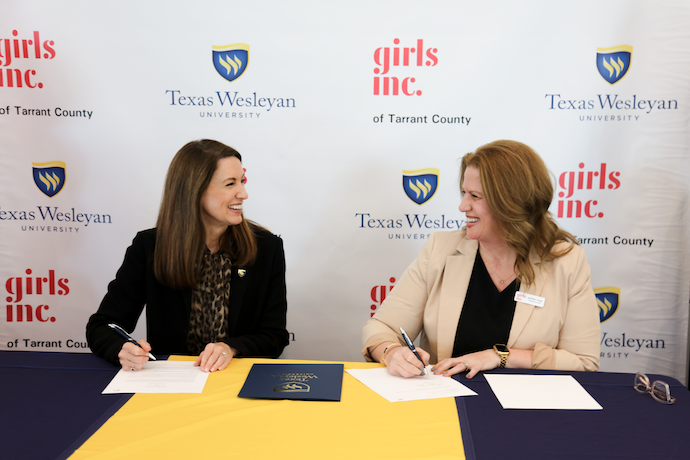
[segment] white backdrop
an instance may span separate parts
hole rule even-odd
[[[0,31],[0,273],[6,306],[0,310],[0,350],[85,351],[84,325],[97,307],[137,230],[154,226],[168,161],[183,144],[195,138],[215,138],[241,151],[247,171],[249,197],[244,214],[282,236],[286,247],[290,342],[283,357],[361,361],[361,328],[432,232],[462,226],[457,179],[459,157],[499,137],[523,141],[543,156],[558,185],[553,210],[562,226],[583,240],[605,316],[602,326],[601,370],[656,372],[687,380],[689,270],[688,225],[690,62],[689,2],[524,2],[300,1],[102,2],[4,1]],[[437,168],[439,186],[428,201],[417,205],[402,188],[404,172]],[[250,51],[232,82],[220,75],[212,63],[214,48],[237,44]],[[51,197],[34,182],[34,166],[63,161],[60,192]],[[600,72],[596,63],[613,61],[619,68]],[[141,323],[135,335],[144,337]]]

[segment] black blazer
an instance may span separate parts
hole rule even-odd
[[[87,340],[93,353],[119,366],[117,355],[125,341],[106,325],[112,321],[130,332],[134,329],[142,310],[146,305],[147,338],[154,354],[190,354],[186,346],[191,306],[191,289],[174,290],[159,283],[154,274],[153,259],[156,237],[156,229],[150,229],[138,233],[126,252],[124,262],[118,271],[96,313],[91,316],[86,327]],[[233,266],[231,278],[230,300],[229,337],[225,342],[239,352],[238,356],[265,357],[278,357],[288,343],[286,324],[287,307],[285,277],[285,261],[282,239],[268,232],[256,229],[258,250],[255,262],[247,267]],[[237,272],[244,268],[244,277]]]

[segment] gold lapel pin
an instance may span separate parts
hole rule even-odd
[[[238,272],[239,277],[244,277],[246,273],[246,269],[238,269],[237,274]]]

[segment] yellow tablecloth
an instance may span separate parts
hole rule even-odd
[[[211,374],[202,394],[137,394],[73,454],[69,459],[204,459],[227,458],[250,459],[427,459],[465,459],[454,398],[392,403],[388,402],[345,372],[341,402],[273,400],[257,400],[237,397],[253,363],[325,363],[320,361],[253,359],[234,359],[226,370]],[[379,364],[345,362],[345,369],[380,367]],[[180,360],[195,360],[191,357],[171,357]]]

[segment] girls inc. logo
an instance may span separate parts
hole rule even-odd
[[[384,285],[374,286],[371,290],[370,296],[373,303],[370,308],[371,310],[370,317],[373,317],[377,310],[386,298],[387,294],[391,292],[394,286],[393,285],[396,281],[395,277],[390,277],[389,281],[392,285]]]
[[[438,48],[430,48],[424,49],[423,39],[417,39],[416,46],[390,47],[381,47],[375,50],[373,55],[376,66],[374,70],[374,95],[402,95],[410,96],[414,95],[421,96],[423,92],[419,89],[415,90],[413,87],[416,82],[416,78],[412,76],[392,76],[387,74],[395,67],[405,68],[404,72],[408,74],[410,67],[435,67],[438,63]],[[392,41],[396,46],[401,43],[400,39],[396,38]]]
[[[13,30],[12,33],[13,38],[0,38],[0,88],[4,87],[11,88],[20,88],[24,87],[31,88],[43,88],[43,83],[35,81],[36,70],[32,69],[12,68],[16,66],[20,68],[22,59],[53,59],[56,54],[54,47],[55,42],[51,40],[41,41],[40,35],[38,31],[34,31],[31,38],[18,38],[19,34],[17,30]]]
[[[577,166],[581,171],[567,171],[560,174],[558,184],[561,190],[558,192],[557,213],[557,218],[579,218],[583,217],[594,218],[603,218],[604,212],[599,212],[594,208],[600,203],[595,199],[591,199],[586,201],[577,199],[571,199],[577,190],[616,190],[621,186],[620,177],[620,172],[616,171],[607,172],[607,164],[602,162],[598,170],[593,170],[585,171],[585,163],[581,163]]]
[[[55,322],[56,318],[48,313],[50,307],[46,304],[42,304],[34,306],[25,302],[24,297],[31,295],[57,295],[64,296],[69,294],[70,290],[68,285],[69,281],[67,278],[56,278],[54,270],[48,270],[48,277],[42,277],[39,276],[13,277],[8,278],[5,285],[8,296],[6,298],[6,322],[33,322],[34,318],[40,322]],[[25,275],[32,275],[33,273],[31,269],[26,269]]]

